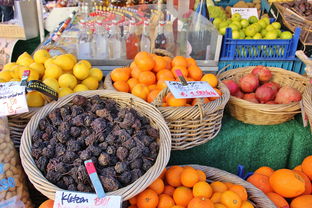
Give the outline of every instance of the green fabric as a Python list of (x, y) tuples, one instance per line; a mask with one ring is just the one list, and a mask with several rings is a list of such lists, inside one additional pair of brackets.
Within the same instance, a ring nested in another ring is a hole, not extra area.
[(213, 139), (205, 144), (183, 151), (172, 151), (169, 165), (182, 164), (199, 164), (219, 168), (236, 174), (238, 164), (244, 165), (247, 171), (253, 171), (261, 166), (269, 166), (275, 169), (284, 168), (292, 168), (301, 163), (304, 157), (312, 154), (312, 137), (309, 127), (303, 128), (301, 115), (295, 119), (279, 125), (261, 126), (245, 124), (235, 119), (226, 113), (223, 119), (222, 128), (218, 135)]
[(22, 53), (26, 51), (27, 52), (30, 54), (32, 54), (32, 53), (40, 43), (40, 38), (38, 37), (36, 38), (31, 39), (24, 41), (26, 40), (21, 40), (17, 41), (17, 42), (14, 48), (12, 56), (11, 61), (14, 62), (17, 60), (18, 56), (22, 54)]

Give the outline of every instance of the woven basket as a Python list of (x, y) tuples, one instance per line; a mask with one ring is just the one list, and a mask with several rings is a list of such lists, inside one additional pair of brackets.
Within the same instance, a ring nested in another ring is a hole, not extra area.
[(303, 102), (304, 110), (310, 125), (311, 133), (312, 131), (312, 80), (311, 82), (306, 88), (303, 95)]
[(165, 96), (169, 93), (169, 89), (167, 88), (160, 92), (152, 104), (156, 106), (160, 111), (165, 119), (168, 125), (171, 132), (172, 138), (172, 150), (185, 150), (205, 143), (212, 139), (217, 135), (221, 128), (221, 123), (223, 115), (224, 108), (229, 99), (230, 95), (229, 91), (223, 83), (219, 82), (219, 88), (223, 94), (220, 98), (214, 101), (204, 104), (200, 103), (194, 106), (190, 107), (161, 107), (162, 101)]
[(248, 182), (235, 175), (219, 169), (211, 167), (196, 165), (186, 165), (192, 167), (196, 169), (202, 170), (206, 174), (207, 178), (207, 181), (215, 181), (228, 182), (241, 185), (245, 187), (248, 193), (249, 199), (254, 205), (255, 208), (276, 208), (276, 207), (270, 199), (260, 190)]
[(154, 165), (141, 177), (133, 183), (116, 191), (108, 193), (110, 195), (121, 195), (125, 201), (126, 200), (134, 196), (145, 189), (148, 186), (158, 177), (166, 166), (169, 160), (171, 147), (170, 132), (166, 124), (159, 111), (155, 107), (136, 97), (130, 94), (106, 90), (96, 90), (94, 91), (87, 91), (68, 95), (60, 99), (56, 102), (53, 102), (45, 106), (34, 115), (26, 127), (23, 134), (21, 142), (20, 151), (23, 167), (31, 182), (39, 191), (50, 199), (54, 199), (54, 195), (56, 191), (61, 189), (51, 183), (45, 178), (37, 167), (31, 155), (31, 147), (32, 145), (31, 138), (36, 129), (41, 118), (45, 117), (50, 112), (54, 109), (62, 106), (68, 103), (70, 103), (74, 96), (78, 94), (83, 96), (90, 97), (97, 95), (115, 100), (119, 105), (121, 107), (131, 106), (133, 108), (140, 114), (145, 116), (150, 119), (151, 125), (159, 130), (160, 135), (159, 144), (160, 146), (159, 153)]
[(105, 75), (104, 84), (104, 89), (116, 91), (118, 91), (114, 88), (113, 83), (113, 82), (111, 78), (111, 73), (108, 73), (106, 77)]
[[(232, 96), (231, 96), (228, 107), (230, 112), (232, 116), (241, 121), (245, 123), (259, 125), (270, 125), (279, 124), (287, 121), (293, 118), (296, 114), (300, 113), (300, 103), (298, 102), (293, 103), (289, 104), (258, 104), (254, 103)], [(285, 70), (280, 68), (272, 67), (268, 67), (271, 71), (273, 75), (272, 81), (277, 83), (283, 86), (289, 86), (298, 89), (302, 94), (308, 82), (307, 78), (296, 73)], [(227, 71), (220, 74), (219, 76), (220, 80), (231, 79), (238, 82), (240, 78), (246, 74), (251, 72), (254, 66), (239, 68)]]

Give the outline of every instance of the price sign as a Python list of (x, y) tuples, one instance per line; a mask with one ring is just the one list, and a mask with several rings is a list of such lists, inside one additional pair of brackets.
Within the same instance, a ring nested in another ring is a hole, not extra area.
[(8, 82), (6, 83), (0, 83), (0, 116), (4, 116), (17, 114), (24, 113), (29, 111), (28, 106), (26, 101), (25, 90), (25, 86), (20, 86), (20, 82)]
[(203, 81), (197, 81), (187, 82), (187, 85), (184, 85), (180, 82), (170, 81), (166, 81), (166, 83), (171, 92), (174, 96), (176, 98), (193, 98), (212, 97), (219, 97), (219, 95), (207, 82)]
[(55, 199), (53, 208), (120, 208), (121, 206), (122, 201), (121, 196), (107, 196), (103, 198), (98, 198), (96, 194), (84, 193), (79, 192), (63, 191), (57, 191), (55, 195)]
[(257, 8), (231, 8), (231, 13), (232, 15), (236, 13), (239, 13), (240, 14), (242, 19), (247, 19), (252, 16), (256, 16), (258, 19), (258, 13)]

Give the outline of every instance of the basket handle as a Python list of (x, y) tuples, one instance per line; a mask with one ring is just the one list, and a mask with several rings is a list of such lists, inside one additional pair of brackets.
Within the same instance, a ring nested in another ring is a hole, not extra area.
[(173, 58), (174, 57), (172, 53), (166, 50), (162, 49), (154, 49), (151, 51), (155, 54), (158, 54), (162, 56), (167, 56), (171, 58)]
[(57, 50), (61, 52), (62, 54), (66, 54), (67, 52), (64, 48), (57, 46), (50, 45), (46, 45), (46, 46), (37, 47), (39, 48), (35, 51), (43, 49), (50, 51), (48, 50)]
[(227, 65), (218, 71), (217, 76), (218, 77), (219, 77), (221, 73), (225, 71), (227, 68), (231, 66), (231, 64), (229, 64)]

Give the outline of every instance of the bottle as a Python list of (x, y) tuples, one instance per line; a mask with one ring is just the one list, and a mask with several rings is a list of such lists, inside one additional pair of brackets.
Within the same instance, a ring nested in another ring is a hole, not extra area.
[(149, 53), (151, 52), (151, 42), (149, 34), (150, 34), (149, 31), (149, 21), (144, 21), (143, 33), (142, 34), (141, 38), (140, 47), (141, 51), (145, 51)]
[(87, 31), (86, 23), (84, 19), (80, 20), (79, 27), (80, 30), (79, 35), (77, 47), (77, 54), (79, 59), (87, 59), (91, 57), (91, 44), (90, 31)]
[[(121, 44), (121, 57), (122, 59), (126, 59), (127, 58), (127, 54), (126, 43), (129, 33), (129, 29), (127, 25), (125, 24), (127, 23), (120, 23), (121, 26), (118, 28), (120, 28)], [(122, 33), (122, 37), (121, 35)]]
[(109, 57), (112, 59), (120, 59), (121, 57), (121, 41), (119, 29), (117, 25), (117, 20), (113, 20), (113, 23), (110, 29), (109, 46)]
[(157, 32), (157, 35), (155, 41), (155, 49), (162, 49), (166, 50), (167, 43), (167, 39), (164, 33), (165, 21), (160, 21), (159, 24)]
[(107, 59), (108, 57), (108, 43), (107, 38), (106, 31), (102, 24), (102, 22), (101, 20), (97, 20), (96, 23), (95, 40), (96, 56), (94, 56), (98, 59)]
[(182, 25), (181, 29), (178, 33), (177, 42), (178, 42), (177, 47), (178, 45), (178, 55), (186, 57), (188, 55), (187, 52), (188, 35), (189, 25), (189, 20), (185, 15), (184, 18), (182, 20)]
[(126, 49), (127, 59), (134, 59), (135, 55), (139, 52), (139, 43), (140, 41), (138, 35), (136, 33), (136, 23), (134, 19), (130, 20), (129, 33), (129, 34), (126, 40)]

